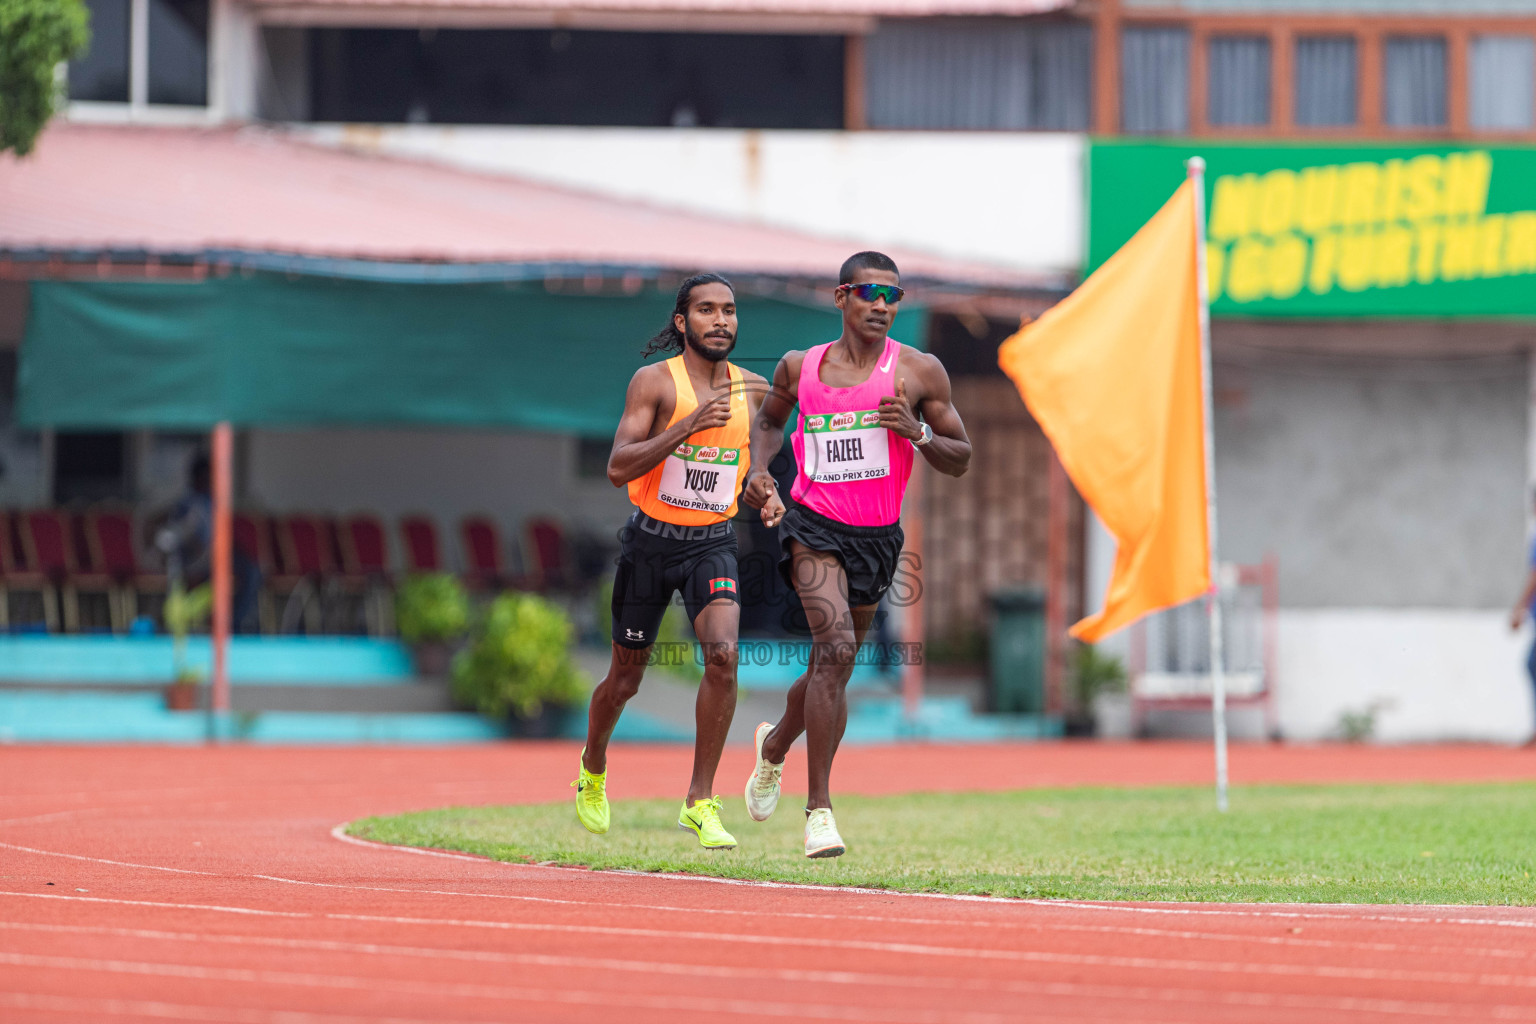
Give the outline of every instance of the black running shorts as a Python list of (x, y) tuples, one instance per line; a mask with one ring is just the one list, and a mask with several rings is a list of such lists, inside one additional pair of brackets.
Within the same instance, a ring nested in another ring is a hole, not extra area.
[(904, 534), (899, 523), (876, 527), (848, 525), (796, 504), (786, 512), (778, 527), (781, 547), (779, 570), (786, 583), (793, 587), (795, 582), (790, 540), (796, 540), (811, 550), (833, 554), (843, 566), (847, 577), (849, 607), (854, 608), (877, 604), (892, 584), (904, 542)]
[(693, 621), (708, 602), (722, 599), (739, 602), (738, 551), (737, 536), (731, 522), (689, 527), (662, 522), (636, 510), (621, 532), (621, 548), (612, 597), (613, 643), (632, 649), (643, 649), (655, 643), (660, 622), (675, 593), (681, 591), (689, 620)]

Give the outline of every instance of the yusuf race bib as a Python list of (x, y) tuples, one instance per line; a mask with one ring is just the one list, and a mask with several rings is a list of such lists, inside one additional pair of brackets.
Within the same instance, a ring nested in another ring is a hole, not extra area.
[(699, 446), (684, 442), (665, 459), (657, 497), (662, 502), (679, 508), (701, 510), (723, 514), (728, 510), (737, 496), (740, 450), (713, 446)]
[(881, 424), (878, 410), (866, 410), (804, 416), (804, 435), (806, 443), (805, 470), (812, 481), (819, 483), (843, 482), (883, 478), (890, 474), (889, 433)]

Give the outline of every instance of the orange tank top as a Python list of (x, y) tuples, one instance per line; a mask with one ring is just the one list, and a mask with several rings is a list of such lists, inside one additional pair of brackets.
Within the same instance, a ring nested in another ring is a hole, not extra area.
[[(738, 496), (749, 460), (750, 419), (741, 369), (728, 362), (731, 397), (731, 417), (725, 426), (703, 430), (689, 437), (652, 470), (628, 484), (629, 499), (646, 514), (658, 520), (684, 526), (707, 525), (730, 519), (737, 511)], [(693, 413), (699, 404), (682, 355), (666, 360), (675, 388), (674, 410), (667, 429)]]

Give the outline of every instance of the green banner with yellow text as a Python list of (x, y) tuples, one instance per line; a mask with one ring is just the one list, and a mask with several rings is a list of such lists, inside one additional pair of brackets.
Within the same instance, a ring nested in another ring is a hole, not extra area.
[(1184, 140), (1164, 143), (1095, 141), (1090, 148), (1088, 271), (1096, 269), (1157, 211), (1186, 176), (1184, 161), (1193, 154), (1205, 157), (1209, 270), (1213, 313), (1264, 316), (1536, 316), (1536, 147), (1353, 145), (1327, 146), (1219, 145)]

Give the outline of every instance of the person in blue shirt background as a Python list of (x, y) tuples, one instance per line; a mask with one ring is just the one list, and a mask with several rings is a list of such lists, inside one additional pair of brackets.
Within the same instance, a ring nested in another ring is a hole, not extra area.
[[(1521, 595), (1511, 613), (1510, 620), (1511, 630), (1518, 630), (1528, 614), (1536, 621), (1536, 539), (1533, 538), (1527, 561), (1529, 570), (1526, 582)], [(1534, 639), (1527, 657), (1526, 667), (1533, 686), (1533, 691), (1536, 691), (1536, 641)], [(1526, 745), (1536, 745), (1535, 733)], [(1535, 493), (1532, 501), (1536, 501)]]
[[(179, 557), (181, 571), (188, 590), (207, 581), (211, 575), (212, 505), (210, 463), (207, 454), (198, 454), (189, 467), (189, 490), (177, 503), (157, 538), (156, 545), (168, 556), (174, 551)], [(233, 583), (231, 624), (235, 633), (255, 632), (259, 627), (256, 614), (262, 580), (260, 570), (247, 554), (236, 545), (232, 553)]]

